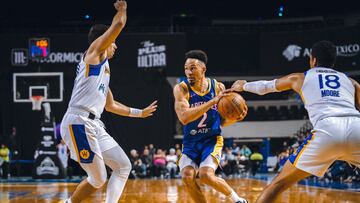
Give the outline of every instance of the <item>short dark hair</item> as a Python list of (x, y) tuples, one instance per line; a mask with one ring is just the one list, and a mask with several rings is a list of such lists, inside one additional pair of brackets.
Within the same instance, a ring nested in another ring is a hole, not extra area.
[(206, 65), (208, 60), (207, 54), (204, 51), (200, 50), (190, 50), (192, 51), (188, 51), (185, 55), (185, 60), (189, 59), (187, 58), (197, 59), (201, 61)]
[(93, 25), (90, 29), (90, 30), (88, 34), (88, 40), (89, 44), (90, 44), (103, 34), (104, 34), (109, 27), (108, 25), (100, 24), (97, 24)]
[(317, 63), (316, 66), (327, 67), (333, 67), (335, 63), (336, 59), (336, 53), (337, 55), (336, 47), (332, 42), (323, 40), (325, 41), (320, 41), (315, 43), (312, 48), (311, 53), (312, 57), (317, 59)]

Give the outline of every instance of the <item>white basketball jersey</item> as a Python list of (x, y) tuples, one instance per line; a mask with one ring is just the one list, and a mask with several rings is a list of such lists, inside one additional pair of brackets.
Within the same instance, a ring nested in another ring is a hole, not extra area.
[(317, 121), (329, 117), (356, 116), (360, 117), (360, 113), (355, 107), (355, 88), (352, 82), (345, 74), (332, 69), (316, 67), (309, 70), (305, 73), (305, 77), (301, 91), (301, 95), (309, 115), (309, 118), (312, 124), (315, 125)]
[(108, 89), (110, 78), (110, 70), (108, 60), (106, 59), (99, 64), (95, 65), (86, 64), (82, 58), (80, 62), (77, 67), (77, 74), (75, 80), (70, 102), (69, 103), (69, 108), (79, 108), (93, 113), (96, 117), (100, 117), (102, 113), (105, 106)]

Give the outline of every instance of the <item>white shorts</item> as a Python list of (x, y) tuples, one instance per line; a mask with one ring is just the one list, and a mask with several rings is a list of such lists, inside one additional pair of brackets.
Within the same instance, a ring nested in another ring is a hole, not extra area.
[(106, 132), (104, 125), (98, 118), (93, 120), (87, 117), (89, 113), (85, 111), (81, 110), (73, 110), (67, 112), (64, 116), (61, 125), (61, 136), (67, 145), (69, 149), (70, 153), (70, 157), (74, 160), (81, 163), (91, 163), (96, 153), (102, 159), (102, 152), (112, 148), (118, 145), (116, 141)]
[(188, 166), (190, 166), (197, 170), (200, 168), (205, 167), (209, 167), (213, 169), (214, 169), (215, 172), (218, 166), (218, 163), (212, 155), (208, 155), (206, 159), (200, 163), (200, 166), (199, 166), (191, 159), (185, 154), (182, 154), (178, 162), (178, 165), (181, 172), (182, 170), (182, 169)]
[(290, 162), (297, 168), (304, 171), (317, 176), (322, 177), (330, 166), (335, 160), (342, 160), (352, 164), (360, 168), (360, 117), (329, 117), (317, 122), (313, 129), (312, 134), (308, 136), (304, 142), (289, 158)]

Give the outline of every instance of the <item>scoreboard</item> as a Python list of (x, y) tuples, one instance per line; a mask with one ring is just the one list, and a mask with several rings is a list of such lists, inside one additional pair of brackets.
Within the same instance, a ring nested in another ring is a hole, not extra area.
[(29, 39), (29, 48), (30, 58), (34, 60), (43, 59), (48, 57), (50, 53), (50, 39), (48, 38), (33, 38)]

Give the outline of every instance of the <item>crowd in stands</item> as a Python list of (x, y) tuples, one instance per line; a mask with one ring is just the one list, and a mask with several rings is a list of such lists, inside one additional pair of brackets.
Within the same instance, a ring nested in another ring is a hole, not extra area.
[(135, 149), (131, 149), (129, 158), (132, 164), (133, 168), (130, 175), (130, 178), (148, 178), (152, 177), (165, 178), (179, 178), (179, 171), (177, 165), (177, 161), (181, 153), (180, 145), (176, 144), (174, 148), (170, 148), (169, 150), (159, 149), (161, 148), (155, 148), (153, 144), (149, 144), (148, 146), (144, 146), (140, 153)]
[[(140, 153), (136, 149), (132, 149), (129, 156), (133, 167), (130, 178), (150, 178), (154, 177), (159, 178), (180, 178), (179, 170), (177, 166), (177, 161), (181, 154), (180, 144), (176, 144), (175, 147), (168, 150), (156, 148), (150, 143), (148, 146), (144, 146)], [(220, 163), (220, 168), (217, 172), (217, 174), (229, 177), (246, 173), (256, 174), (264, 157), (256, 149), (252, 151), (247, 145), (238, 146), (235, 142), (232, 147), (224, 147)]]

